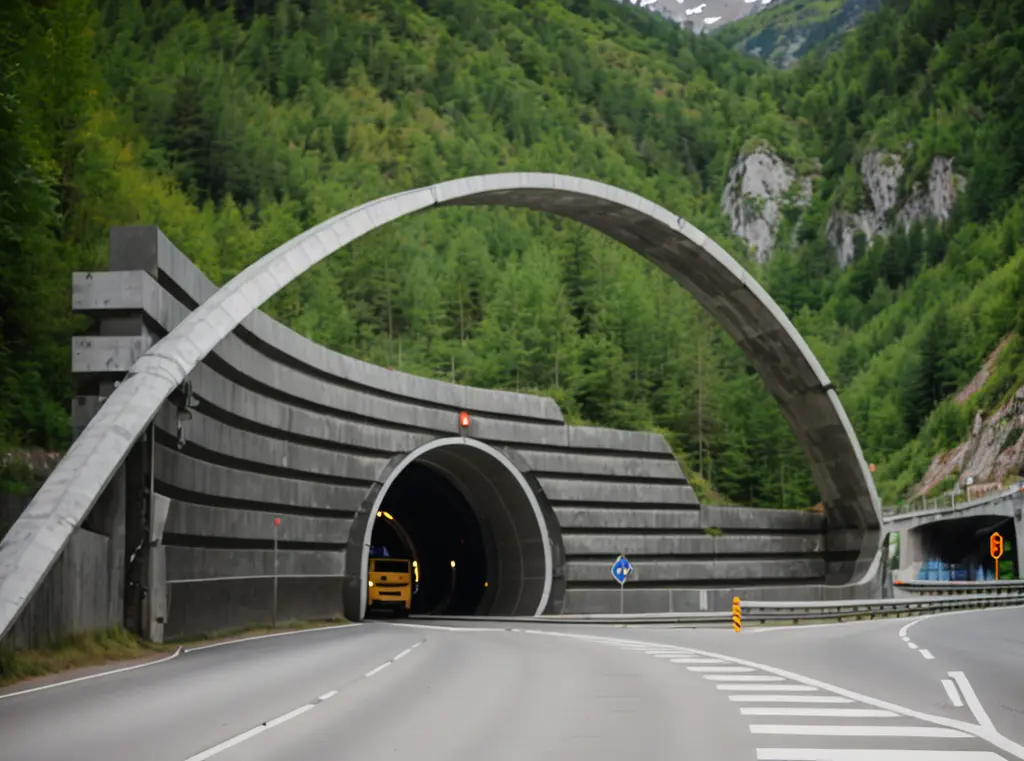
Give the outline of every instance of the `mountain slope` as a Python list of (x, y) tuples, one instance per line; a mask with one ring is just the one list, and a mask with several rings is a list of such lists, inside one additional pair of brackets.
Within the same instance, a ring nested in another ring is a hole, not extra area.
[(877, 11), (885, 0), (788, 0), (774, 3), (759, 13), (745, 17), (739, 22), (715, 31), (721, 42), (737, 50), (757, 57), (781, 68), (788, 68), (813, 50), (827, 51), (835, 49), (841, 42), (843, 35), (855, 28), (866, 13)]
[[(371, 6), (351, 0), (180, 2), (22, 0), (6, 21), (11, 52), (0, 85), (11, 103), (0, 169), (26, 180), (13, 191), (21, 205), (0, 206), (0, 235), (14, 229), (0, 271), (22, 273), (0, 281), (0, 297), (16, 307), (4, 324), (4, 396), (0, 404), (0, 447), (66, 442), (68, 322), (40, 319), (36, 303), (69, 303), (70, 270), (101, 266), (106, 230), (112, 224), (155, 222), (220, 283), (261, 254), (329, 215), (383, 194), (463, 175), (530, 168), (593, 177), (636, 191), (685, 216), (722, 243), (760, 278), (804, 333), (837, 385), (887, 497), (894, 498), (920, 478), (933, 454), (958, 442), (970, 424), (941, 400), (976, 372), (987, 353), (1015, 327), (1024, 295), (1020, 183), (1024, 148), (1012, 139), (1024, 125), (1018, 76), (1023, 2), (896, 1), (845, 38), (836, 53), (780, 72), (634, 6), (606, 0), (384, 0)], [(403, 370), (475, 384), (551, 393), (574, 421), (665, 430), (690, 473), (732, 502), (796, 507), (818, 501), (802, 455), (762, 384), (730, 341), (677, 286), (601, 235), (543, 215), (506, 210), (446, 209), (401, 221), (336, 254), (268, 305), (269, 312), (331, 348)], [(859, 171), (864, 155), (881, 150), (897, 153), (906, 170), (894, 192), (906, 201), (938, 157), (949, 156), (967, 181), (953, 215), (870, 241), (855, 235), (853, 263), (840, 268), (827, 232), (834, 215), (861, 213), (871, 199)], [(806, 205), (780, 210), (775, 249), (761, 267), (721, 210), (723, 190), (738, 159), (766, 148), (810, 183)], [(1000, 383), (1014, 382), (1018, 355), (1008, 349)], [(971, 404), (989, 404), (1001, 394), (993, 386)], [(58, 82), (61, 98), (51, 98), (42, 82)]]

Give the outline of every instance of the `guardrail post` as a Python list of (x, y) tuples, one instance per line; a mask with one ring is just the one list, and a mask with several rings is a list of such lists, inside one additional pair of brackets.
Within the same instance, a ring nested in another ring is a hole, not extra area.
[(740, 632), (742, 627), (742, 614), (740, 598), (738, 596), (733, 598), (732, 609), (732, 624), (735, 632)]

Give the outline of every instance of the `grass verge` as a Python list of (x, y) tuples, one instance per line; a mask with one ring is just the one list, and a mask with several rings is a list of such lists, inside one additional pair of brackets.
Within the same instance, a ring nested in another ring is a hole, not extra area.
[(348, 624), (348, 620), (342, 617), (329, 619), (286, 622), (275, 628), (259, 625), (221, 630), (185, 640), (161, 644), (148, 642), (120, 628), (66, 636), (45, 647), (27, 650), (0, 649), (0, 688), (30, 679), (59, 674), (73, 669), (105, 665), (166, 655), (174, 652), (179, 646), (190, 647), (273, 633), (311, 629)]

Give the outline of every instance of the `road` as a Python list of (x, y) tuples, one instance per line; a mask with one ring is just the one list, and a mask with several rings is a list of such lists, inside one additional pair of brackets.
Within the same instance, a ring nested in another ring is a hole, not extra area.
[(1024, 609), (1001, 609), (960, 615), (788, 629), (702, 630), (494, 624), (374, 623), (260, 639), (194, 650), (154, 665), (27, 693), (16, 688), (0, 694), (0, 760), (5, 761), (86, 761), (136, 757), (152, 761), (260, 761), (415, 758), (420, 761), (672, 758), (723, 761), (1024, 761), (1024, 733), (1018, 720), (1024, 709)]

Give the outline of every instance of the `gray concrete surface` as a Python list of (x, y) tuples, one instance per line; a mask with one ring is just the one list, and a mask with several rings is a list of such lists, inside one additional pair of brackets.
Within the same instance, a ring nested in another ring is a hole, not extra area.
[[(716, 761), (1007, 761), (1024, 758), (1018, 715), (1023, 705), (1020, 628), (1012, 610), (1001, 610), (919, 620), (907, 633), (936, 652), (927, 661), (899, 638), (899, 621), (743, 632), (539, 625), (523, 628), (481, 624), (368, 624), (261, 639), (188, 652), (164, 663), (19, 695), (18, 687), (0, 690), (0, 759), (6, 761), (101, 760), (139, 756), (151, 761), (272, 761), (350, 758), (421, 758), (427, 761), (560, 759), (695, 758)], [(977, 690), (971, 704), (953, 705), (939, 678), (962, 671)], [(965, 635), (978, 643), (963, 647)], [(878, 656), (861, 657), (867, 647)]]
[[(724, 251), (688, 223), (640, 197), (599, 183), (554, 175), (505, 174), (455, 181), (374, 201), (327, 221), (274, 251), (219, 290), (155, 228), (117, 228), (111, 234), (111, 272), (75, 275), (74, 308), (98, 318), (95, 334), (75, 340), (75, 368), (80, 386), (73, 417), (80, 437), (0, 546), (0, 634), (8, 629), (109, 481), (123, 479), (124, 521), (111, 527), (121, 534), (127, 562), (124, 613), (129, 628), (185, 630), (154, 611), (180, 616), (182, 608), (150, 594), (146, 580), (164, 566), (179, 598), (202, 600), (183, 585), (216, 583), (239, 592), (239, 608), (250, 609), (255, 591), (224, 581), (248, 575), (260, 586), (268, 567), (251, 533), (260, 512), (304, 519), (291, 526), (293, 542), (318, 548), (291, 547), (288, 567), (314, 580), (335, 569), (348, 592), (348, 615), (359, 618), (351, 592), (364, 584), (365, 539), (375, 515), (366, 505), (378, 496), (391, 461), (434, 439), (461, 434), (506, 453), (524, 479), (498, 512), (509, 532), (495, 537), (494, 548), (520, 543), (519, 552), (491, 558), (514, 590), (493, 595), (503, 605), (549, 604), (602, 611), (616, 590), (610, 575), (590, 577), (594, 553), (607, 554), (604, 518), (616, 509), (623, 537), (648, 524), (643, 513), (675, 514), (638, 546), (638, 581), (626, 591), (633, 609), (652, 610), (693, 600), (701, 584), (727, 600), (730, 588), (790, 582), (793, 594), (861, 595), (878, 584), (878, 501), (856, 439), (830, 384), (806, 345), (771, 299)], [(315, 345), (257, 310), (266, 299), (329, 253), (388, 221), (432, 206), (463, 203), (526, 206), (577, 219), (634, 248), (669, 273), (719, 319), (764, 377), (807, 452), (829, 517), (823, 538), (789, 540), (810, 526), (787, 517), (721, 512), (725, 526), (709, 525), (699, 506), (661, 435), (567, 426), (552, 399), (458, 386), (371, 366)], [(320, 524), (311, 518), (349, 522), (348, 554), (342, 546), (323, 546)], [(762, 544), (736, 537), (708, 544), (700, 536), (709, 528), (781, 535)], [(162, 497), (171, 510), (169, 535), (144, 536)], [(558, 515), (577, 515), (569, 550), (562, 542)], [(236, 521), (197, 517), (201, 507), (239, 511)], [(450, 477), (472, 490), (473, 471), (455, 468)], [(461, 408), (472, 413), (472, 426), (460, 433), (456, 417)], [(236, 618), (230, 599), (218, 598), (225, 620)], [(488, 500), (479, 488), (468, 497), (482, 512)], [(181, 392), (187, 379), (198, 407), (186, 403)], [(189, 524), (175, 514), (185, 504), (194, 506)], [(217, 609), (193, 617), (212, 622)], [(111, 606), (109, 623), (121, 623)]]

